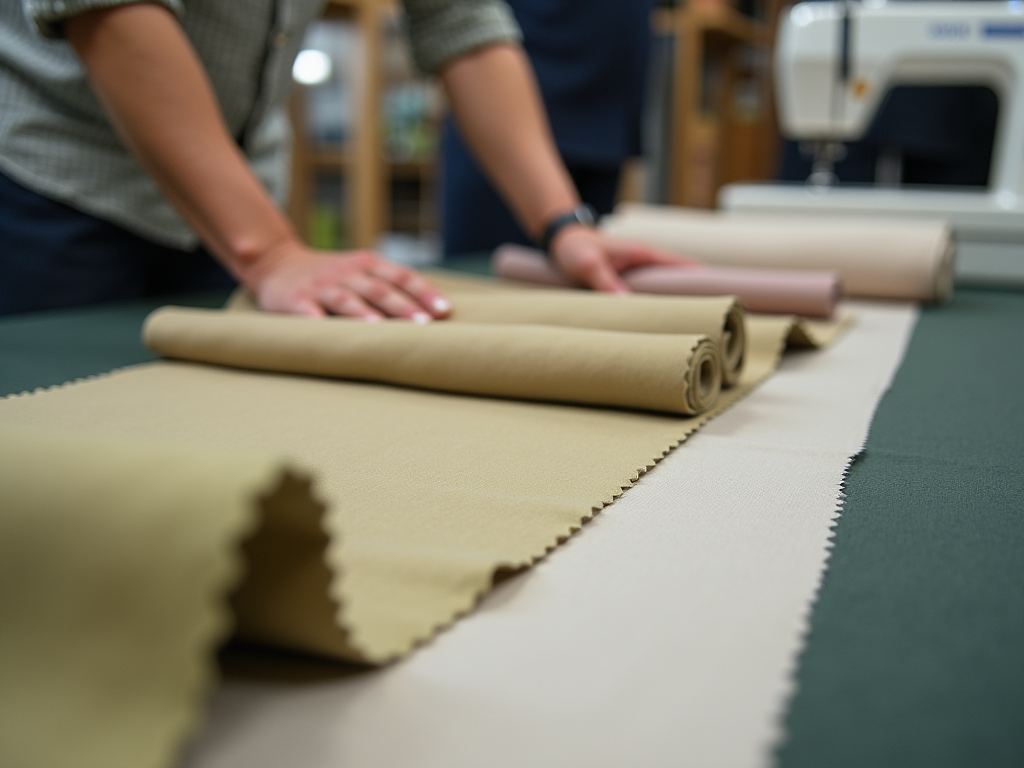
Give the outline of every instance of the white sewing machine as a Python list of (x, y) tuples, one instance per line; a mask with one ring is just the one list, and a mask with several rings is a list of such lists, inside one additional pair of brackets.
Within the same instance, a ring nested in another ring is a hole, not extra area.
[[(775, 62), (776, 91), (782, 132), (785, 137), (815, 143), (815, 163), (807, 184), (734, 184), (723, 188), (718, 199), (723, 210), (739, 212), (920, 217), (950, 220), (958, 242), (957, 277), (963, 280), (1024, 284), (1024, 3), (1018, 0), (1007, 2), (845, 2), (810, 2), (794, 5), (781, 19)], [(863, 137), (889, 89), (898, 85), (979, 85), (991, 87), (1000, 101), (988, 189), (970, 191), (929, 188), (833, 187), (831, 163), (842, 155), (841, 143)]]

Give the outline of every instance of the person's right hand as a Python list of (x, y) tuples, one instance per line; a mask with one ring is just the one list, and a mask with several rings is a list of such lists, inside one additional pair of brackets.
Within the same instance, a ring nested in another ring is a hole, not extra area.
[(631, 292), (620, 274), (635, 268), (649, 266), (700, 267), (701, 263), (689, 258), (672, 254), (647, 244), (610, 237), (597, 229), (581, 225), (570, 225), (557, 233), (551, 244), (552, 260), (565, 275), (578, 284), (599, 291), (622, 294)]
[(262, 274), (251, 287), (261, 308), (270, 311), (320, 317), (333, 314), (373, 321), (387, 317), (402, 318), (418, 322), (427, 322), (447, 316), (451, 310), (451, 303), (424, 278), (415, 272), (387, 261), (371, 251), (318, 252), (292, 241), (260, 261), (271, 266), (260, 270)]

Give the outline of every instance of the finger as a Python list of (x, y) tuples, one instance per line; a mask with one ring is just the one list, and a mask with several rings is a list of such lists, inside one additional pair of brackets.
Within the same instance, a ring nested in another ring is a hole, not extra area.
[(412, 270), (381, 260), (375, 264), (371, 270), (372, 274), (397, 286), (410, 296), (421, 306), (426, 309), (436, 318), (444, 317), (450, 314), (452, 307), (450, 301), (424, 278)]
[(637, 267), (654, 265), (663, 266), (690, 267), (702, 266), (700, 262), (689, 258), (672, 254), (645, 244), (635, 243), (617, 243), (613, 250), (613, 260), (617, 269), (623, 271)]
[(593, 289), (604, 292), (620, 294), (627, 294), (631, 292), (605, 257), (594, 257), (582, 270), (582, 276), (584, 283)]
[(322, 306), (336, 315), (361, 319), (369, 321), (379, 321), (384, 318), (380, 313), (371, 307), (362, 299), (351, 290), (337, 286), (330, 286), (321, 289), (317, 296)]
[(326, 316), (324, 309), (315, 301), (308, 297), (304, 296), (292, 300), (287, 306), (285, 311), (288, 313), (313, 318), (322, 318)]
[(373, 307), (379, 310), (388, 316), (408, 319), (417, 322), (428, 322), (433, 318), (423, 307), (392, 283), (364, 273), (359, 273), (346, 278), (346, 286)]
[(616, 266), (622, 269), (646, 265), (697, 266), (701, 266), (700, 262), (687, 257), (671, 253), (665, 250), (643, 243), (628, 240), (606, 239), (607, 248)]

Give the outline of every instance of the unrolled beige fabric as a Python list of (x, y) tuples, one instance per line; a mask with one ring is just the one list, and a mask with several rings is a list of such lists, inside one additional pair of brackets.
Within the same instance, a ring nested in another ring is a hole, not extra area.
[[(4, 755), (35, 757), (2, 762), (23, 765), (169, 765), (174, 743), (194, 720), (210, 646), (227, 630), (222, 601), (238, 573), (239, 551), (248, 565), (248, 576), (230, 599), (240, 637), (299, 650), (381, 665), (407, 653), (472, 608), (500, 571), (527, 567), (567, 538), (697, 428), (740, 398), (773, 370), (787, 337), (813, 344), (835, 330), (832, 325), (795, 331), (791, 318), (748, 318), (746, 361), (740, 380), (705, 414), (695, 417), (480, 396), (177, 361), (141, 365), (54, 389), (0, 399), (0, 428), (10, 430), (0, 457), (0, 546), (5, 577), (0, 588), (5, 614), (1, 668), (0, 705), (16, 733)], [(290, 323), (289, 318), (252, 315), (244, 323)], [(77, 436), (54, 441), (34, 430), (57, 430)], [(422, 341), (422, 327), (401, 323), (400, 329)], [(40, 742), (42, 730), (55, 734), (52, 745)], [(238, 543), (262, 519), (258, 534)], [(301, 478), (314, 477), (311, 492)]]
[(601, 228), (613, 236), (643, 241), (717, 266), (762, 267), (789, 269), (833, 270), (841, 274), (844, 292), (851, 296), (922, 301), (944, 301), (952, 289), (955, 248), (951, 227), (944, 221), (849, 217), (773, 216), (750, 214), (727, 214), (661, 206), (628, 204), (617, 207), (615, 213), (602, 219)]

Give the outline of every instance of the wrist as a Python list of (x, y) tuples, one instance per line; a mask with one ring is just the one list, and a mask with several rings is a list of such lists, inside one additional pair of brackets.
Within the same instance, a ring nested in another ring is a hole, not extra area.
[(261, 286), (268, 276), (290, 265), (308, 261), (313, 257), (306, 246), (293, 235), (289, 235), (265, 244), (249, 243), (241, 243), (232, 248), (232, 261), (235, 266), (238, 278), (252, 293), (258, 294)]
[(597, 221), (597, 214), (593, 207), (585, 203), (580, 203), (570, 210), (562, 212), (550, 218), (546, 223), (537, 240), (539, 246), (544, 253), (552, 257), (555, 243), (566, 230), (580, 228), (595, 229)]

